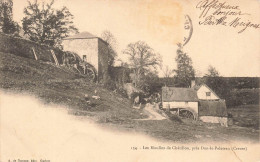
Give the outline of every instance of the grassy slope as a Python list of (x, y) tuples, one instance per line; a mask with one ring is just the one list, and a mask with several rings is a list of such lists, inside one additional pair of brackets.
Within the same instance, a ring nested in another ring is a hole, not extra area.
[[(157, 139), (181, 142), (208, 141), (215, 141), (244, 140), (256, 141), (259, 140), (259, 131), (251, 128), (232, 127), (226, 128), (215, 125), (196, 122), (185, 121), (181, 123), (175, 121), (165, 120), (159, 121), (137, 120), (131, 120), (134, 119), (143, 118), (141, 110), (137, 110), (131, 109), (131, 106), (128, 100), (114, 93), (103, 88), (99, 85), (95, 84), (63, 67), (56, 67), (55, 65), (24, 58), (10, 54), (2, 53), (0, 51), (0, 77), (0, 87), (6, 91), (19, 92), (24, 92), (32, 94), (38, 97), (43, 101), (47, 103), (52, 103), (61, 104), (70, 107), (71, 113), (78, 115), (91, 117), (99, 123), (103, 123), (106, 128), (109, 124), (109, 128), (118, 130), (118, 129), (137, 132), (141, 132), (157, 138)], [(102, 100), (92, 100), (93, 105), (88, 105), (84, 98), (85, 94), (93, 95), (95, 88)]]
[(243, 127), (248, 127), (256, 129), (259, 129), (259, 105), (240, 105), (242, 106), (233, 107), (228, 109), (228, 112), (232, 114), (233, 118), (233, 120), (234, 124)]
[[(32, 94), (38, 97), (46, 103), (52, 103), (64, 105), (74, 109), (78, 112), (83, 112), (89, 115), (99, 118), (101, 118), (96, 120), (103, 120), (107, 118), (112, 118), (106, 120), (120, 120), (120, 118), (129, 119), (142, 117), (138, 111), (135, 111), (130, 108), (130, 104), (128, 100), (91, 82), (67, 68), (63, 67), (58, 67), (52, 64), (48, 64), (44, 62), (40, 62), (10, 54), (5, 54), (0, 52), (0, 58), (1, 62), (0, 67), (0, 87), (5, 90), (19, 92), (24, 92)], [(84, 97), (85, 94), (92, 96), (97, 89), (97, 94), (102, 98), (99, 100), (91, 100), (92, 105), (88, 105)]]

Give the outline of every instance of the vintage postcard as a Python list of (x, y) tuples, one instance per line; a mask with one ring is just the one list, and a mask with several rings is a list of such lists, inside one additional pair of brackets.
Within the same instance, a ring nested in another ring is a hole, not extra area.
[(117, 162), (127, 161), (132, 162), (213, 161), (255, 162), (260, 161), (259, 116), (260, 72), (260, 0), (0, 0), (0, 162)]

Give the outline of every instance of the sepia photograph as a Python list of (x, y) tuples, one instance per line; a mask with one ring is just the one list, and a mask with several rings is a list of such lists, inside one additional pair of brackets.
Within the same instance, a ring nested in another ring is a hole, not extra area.
[(260, 136), (259, 132), (260, 110), (259, 98), (260, 90), (260, 0), (110, 0), (0, 0), (0, 162), (138, 162), (207, 161), (260, 162)]

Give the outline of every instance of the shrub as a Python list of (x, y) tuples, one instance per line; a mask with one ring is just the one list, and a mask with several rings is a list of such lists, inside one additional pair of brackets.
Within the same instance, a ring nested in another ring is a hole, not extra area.
[(226, 99), (227, 106), (231, 107), (232, 106), (244, 105), (251, 104), (259, 104), (259, 96), (260, 90), (258, 89), (235, 89), (231, 91), (229, 95)]
[(182, 119), (177, 115), (173, 114), (169, 111), (165, 111), (165, 113), (169, 118), (172, 122), (173, 121), (180, 123), (183, 123)]
[(106, 78), (108, 79), (105, 79), (102, 81), (105, 88), (109, 90), (115, 90), (116, 89), (116, 85), (114, 81), (110, 78)]

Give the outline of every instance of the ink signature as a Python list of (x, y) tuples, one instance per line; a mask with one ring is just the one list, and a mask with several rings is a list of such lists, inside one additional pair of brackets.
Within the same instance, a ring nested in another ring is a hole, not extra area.
[(221, 2), (217, 0), (211, 0), (213, 1), (205, 0), (204, 1), (200, 1), (196, 6), (196, 8), (200, 10), (201, 12), (199, 16), (200, 22), (199, 20), (199, 25), (212, 25), (227, 26), (231, 27), (236, 28), (238, 29), (238, 33), (243, 33), (246, 29), (251, 28), (258, 29), (260, 28), (260, 24), (251, 22), (251, 21), (247, 19), (250, 14), (242, 11), (238, 5), (231, 5), (226, 2)]

